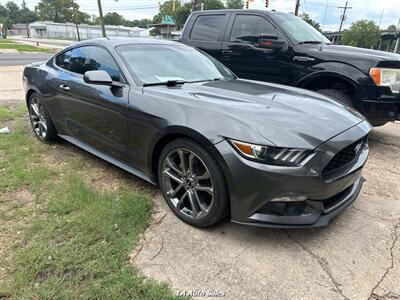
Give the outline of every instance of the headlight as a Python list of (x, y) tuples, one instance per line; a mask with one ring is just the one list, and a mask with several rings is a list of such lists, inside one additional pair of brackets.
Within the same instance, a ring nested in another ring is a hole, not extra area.
[(243, 156), (252, 160), (271, 165), (282, 166), (300, 166), (305, 163), (314, 156), (315, 152), (312, 150), (303, 149), (287, 148), (274, 147), (257, 145), (252, 144), (233, 140), (228, 140), (238, 152)]
[(381, 86), (387, 86), (391, 88), (392, 93), (400, 93), (400, 69), (380, 68), (371, 68), (370, 71), (370, 75), (374, 81), (376, 85)]

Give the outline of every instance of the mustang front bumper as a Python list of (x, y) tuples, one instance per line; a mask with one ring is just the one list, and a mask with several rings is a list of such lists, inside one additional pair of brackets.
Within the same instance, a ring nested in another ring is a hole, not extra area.
[(327, 165), (334, 156), (349, 145), (365, 137), (371, 129), (370, 125), (365, 121), (338, 135), (318, 147), (316, 155), (302, 167), (281, 167), (266, 165), (248, 160), (239, 155), (226, 140), (215, 145), (226, 163), (223, 167), (230, 193), (231, 213), (232, 222), (249, 225), (267, 227), (290, 228), (317, 227), (327, 225), (331, 219), (341, 212), (357, 198), (365, 181), (361, 174), (361, 170), (368, 157), (368, 145), (365, 140), (360, 150), (353, 160), (327, 175), (322, 172)]

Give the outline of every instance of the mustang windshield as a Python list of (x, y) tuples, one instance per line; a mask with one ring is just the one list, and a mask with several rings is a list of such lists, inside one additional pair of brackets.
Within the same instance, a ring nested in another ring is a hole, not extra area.
[(312, 26), (298, 17), (293, 15), (287, 14), (281, 14), (277, 13), (272, 15), (274, 19), (280, 26), (289, 36), (294, 42), (299, 44), (306, 43), (312, 44), (313, 43), (323, 43), (330, 44), (331, 42), (320, 32)]
[(171, 82), (195, 82), (216, 80), (231, 79), (236, 78), (234, 74), (227, 68), (220, 63), (215, 59), (208, 55), (192, 48), (180, 44), (173, 45), (151, 44), (145, 45), (127, 45), (118, 47), (118, 51), (135, 76), (139, 79), (146, 85)]

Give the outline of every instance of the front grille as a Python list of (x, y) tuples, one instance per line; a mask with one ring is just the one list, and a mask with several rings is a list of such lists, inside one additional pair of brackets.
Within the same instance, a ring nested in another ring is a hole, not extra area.
[(365, 137), (351, 144), (345, 148), (343, 149), (335, 155), (324, 169), (322, 172), (322, 175), (325, 175), (345, 165), (355, 159), (359, 152), (359, 147), (362, 146), (366, 139)]

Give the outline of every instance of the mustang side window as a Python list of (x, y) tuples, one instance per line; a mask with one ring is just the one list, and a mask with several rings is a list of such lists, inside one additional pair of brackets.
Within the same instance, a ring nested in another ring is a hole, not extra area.
[(111, 55), (104, 49), (99, 47), (93, 46), (84, 46), (72, 50), (70, 66), (70, 71), (76, 73), (83, 75), (87, 71), (102, 70), (107, 72), (114, 81), (121, 81), (121, 77), (119, 68), (117, 64)]
[(55, 58), (55, 64), (61, 68), (68, 70), (69, 68), (70, 59), (71, 55), (71, 51), (67, 51), (63, 53), (62, 53)]

